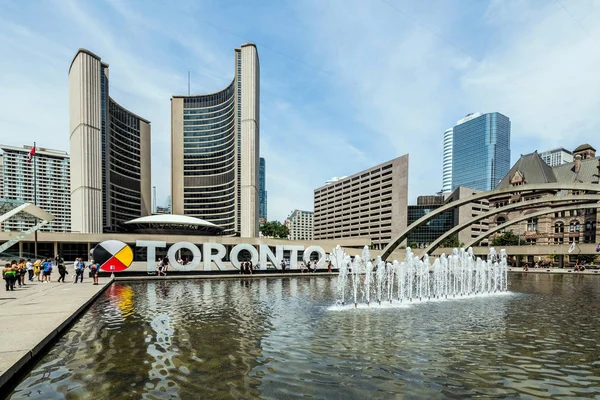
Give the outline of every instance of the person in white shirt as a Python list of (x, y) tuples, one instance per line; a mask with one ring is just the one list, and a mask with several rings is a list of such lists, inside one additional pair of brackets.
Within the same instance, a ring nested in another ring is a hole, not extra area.
[(28, 259), (26, 263), (26, 267), (28, 274), (28, 280), (33, 282), (34, 270), (33, 264), (30, 259)]

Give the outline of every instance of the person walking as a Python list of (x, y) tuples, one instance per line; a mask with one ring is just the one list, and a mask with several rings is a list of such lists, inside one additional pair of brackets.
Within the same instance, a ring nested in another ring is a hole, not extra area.
[(26, 265), (26, 269), (28, 273), (28, 279), (29, 281), (33, 281), (34, 271), (34, 267), (32, 261), (31, 263), (31, 259), (27, 259)]
[(83, 284), (83, 277), (85, 268), (85, 264), (82, 259), (83, 258), (78, 258), (75, 265), (75, 270), (76, 274), (74, 283), (77, 283), (78, 278), (79, 279), (81, 284), (82, 282)]
[(93, 278), (94, 285), (98, 285), (98, 276), (100, 265), (97, 263), (91, 262), (89, 265), (90, 271)]
[(10, 263), (6, 263), (5, 266), (2, 271), (2, 277), (5, 281), (6, 289), (6, 291), (10, 291), (8, 290), (14, 291), (14, 283), (16, 279), (17, 274), (12, 267)]
[(65, 283), (65, 277), (68, 272), (64, 264), (65, 263), (59, 263), (58, 266), (58, 271), (60, 276), (58, 280), (58, 282), (60, 282)]
[(51, 258), (46, 258), (48, 259), (45, 259), (42, 265), (43, 265), (43, 273), (42, 282), (51, 282), (52, 264)]

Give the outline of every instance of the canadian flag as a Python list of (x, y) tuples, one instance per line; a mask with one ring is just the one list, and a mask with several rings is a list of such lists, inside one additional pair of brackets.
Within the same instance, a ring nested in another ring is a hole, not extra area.
[(32, 147), (29, 153), (28, 163), (30, 163), (33, 158), (34, 157), (36, 152), (36, 148), (34, 144), (34, 147)]

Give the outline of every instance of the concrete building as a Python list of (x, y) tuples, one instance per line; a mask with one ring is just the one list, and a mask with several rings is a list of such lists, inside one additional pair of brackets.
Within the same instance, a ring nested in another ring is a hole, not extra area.
[(442, 193), (447, 194), (451, 193), (452, 189), (452, 177), (453, 137), (453, 128), (449, 128), (444, 132), (443, 141), (443, 156), (442, 187)]
[[(472, 219), (478, 215), (489, 211), (490, 208), (488, 200), (483, 199), (463, 205), (454, 209), (454, 227)], [(460, 244), (466, 244), (489, 230), (489, 222), (485, 219), (469, 226), (458, 233), (458, 240)], [(464, 199), (481, 192), (481, 191), (465, 187), (459, 187), (452, 192), (445, 200), (445, 205), (460, 199)], [(481, 242), (481, 246), (486, 246), (488, 243), (487, 239)]]
[(264, 158), (260, 157), (260, 168), (259, 166), (260, 171), (259, 178), (259, 218), (263, 221), (267, 221), (267, 201), (266, 178), (266, 162)]
[(296, 209), (289, 216), (286, 221), (289, 231), (289, 240), (313, 240), (314, 216), (314, 212), (310, 211), (304, 211)]
[[(43, 227), (40, 231), (53, 232), (71, 232), (70, 162), (69, 155), (63, 151), (49, 149), (37, 147), (35, 153), (35, 160), (28, 162), (32, 146), (17, 147), (0, 145), (2, 152), (1, 184), (0, 198), (11, 201), (35, 203), (41, 208), (56, 217), (51, 223)], [(20, 218), (18, 214), (3, 224), (2, 231), (23, 231), (33, 226), (35, 222), (30, 218)], [(34, 196), (34, 190), (37, 185), (37, 194)]]
[(230, 85), (216, 93), (204, 95), (173, 96), (171, 100), (171, 180), (172, 210), (174, 214), (183, 214), (200, 218), (222, 227), (226, 236), (258, 237), (259, 223), (259, 126), (260, 114), (259, 103), (260, 77), (258, 53), (254, 44), (245, 44), (235, 50), (234, 76)]
[(75, 232), (90, 233), (113, 232), (121, 230), (123, 222), (142, 216), (150, 215), (152, 206), (151, 191), (151, 135), (150, 122), (127, 110), (109, 96), (109, 66), (96, 55), (85, 49), (80, 49), (76, 54), (69, 69), (69, 107), (71, 174), (71, 229)]
[[(600, 237), (598, 229), (600, 225), (600, 216), (596, 207), (581, 209), (575, 209), (567, 211), (553, 212), (524, 220), (513, 225), (509, 228), (519, 237), (521, 244), (544, 246), (574, 243), (596, 243)], [(522, 155), (498, 185), (498, 189), (505, 189), (516, 186), (550, 183), (584, 183), (599, 184), (598, 177), (600, 173), (600, 159), (596, 157), (594, 148), (587, 143), (576, 148), (573, 152), (573, 162), (550, 167), (537, 152)], [(490, 207), (499, 208), (507, 205), (529, 200), (568, 196), (575, 193), (557, 190), (536, 191), (512, 195), (509, 194), (495, 197), (490, 199)], [(538, 207), (532, 208), (511, 210), (510, 212), (500, 213), (489, 222), (490, 228), (496, 227), (504, 223), (535, 212), (559, 207), (552, 204), (542, 202)]]
[(457, 122), (453, 129), (452, 154), (452, 190), (462, 186), (478, 190), (493, 190), (508, 171), (510, 167), (510, 122), (509, 118), (497, 112), (482, 114), (483, 113), (470, 114)]
[(573, 162), (573, 153), (563, 148), (558, 148), (550, 150), (541, 152), (539, 154), (543, 161), (548, 165), (552, 167), (568, 163)]
[(360, 237), (369, 237), (374, 249), (383, 248), (392, 238), (397, 236), (407, 225), (408, 163), (408, 154), (350, 176), (337, 180), (314, 191), (314, 240)]

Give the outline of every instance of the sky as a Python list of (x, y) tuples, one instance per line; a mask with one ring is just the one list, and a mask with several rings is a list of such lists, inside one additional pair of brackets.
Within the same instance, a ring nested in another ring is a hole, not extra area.
[(561, 146), (571, 150), (583, 142), (599, 147), (600, 115), (600, 23), (600, 0), (265, 0), (259, 1), (207, 0), (78, 0), (2, 1), (0, 20), (0, 144), (19, 146), (37, 141), (38, 146), (69, 151), (68, 102), (68, 68), (78, 48), (87, 48), (110, 65), (110, 94), (119, 104), (152, 122), (152, 185), (157, 187), (157, 205), (164, 205), (170, 192), (170, 97), (187, 93), (189, 70), (192, 95), (221, 91), (234, 77), (234, 48), (251, 41), (257, 45), (261, 70), (260, 152), (267, 165), (268, 220), (284, 220), (293, 209), (313, 210), (313, 191), (334, 176), (345, 176), (409, 153), (409, 202), (442, 189), (442, 132), (470, 112), (500, 112), (512, 119), (511, 148), (513, 163), (523, 154)]

